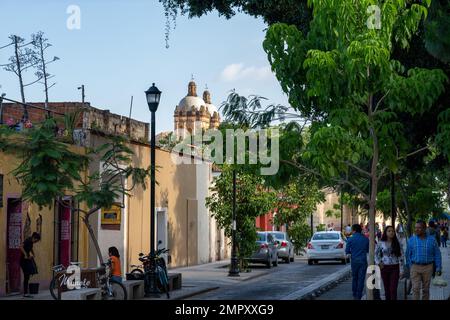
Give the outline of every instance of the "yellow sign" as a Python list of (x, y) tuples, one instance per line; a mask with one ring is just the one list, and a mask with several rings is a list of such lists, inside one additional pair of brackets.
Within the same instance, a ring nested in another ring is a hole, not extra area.
[(110, 225), (120, 225), (121, 223), (121, 212), (122, 208), (118, 205), (114, 205), (110, 208), (102, 208), (101, 211), (101, 224)]

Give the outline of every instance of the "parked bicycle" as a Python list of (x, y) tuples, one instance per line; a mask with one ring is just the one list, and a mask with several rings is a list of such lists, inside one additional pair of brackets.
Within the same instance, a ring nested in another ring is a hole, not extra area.
[[(156, 283), (156, 287), (159, 292), (165, 292), (168, 299), (170, 298), (169, 287), (169, 280), (167, 270), (166, 263), (162, 255), (168, 253), (169, 249), (162, 248), (160, 249), (158, 248), (153, 257), (149, 254), (150, 255), (145, 255), (142, 253), (139, 254), (139, 260), (143, 263), (140, 265), (130, 265), (134, 268), (130, 273), (137, 279), (144, 278), (145, 293), (150, 294), (151, 282), (152, 281), (151, 276), (152, 270), (154, 270)], [(158, 241), (158, 247), (161, 243), (161, 241)]]
[[(111, 278), (111, 261), (109, 260), (95, 271), (95, 278), (97, 283), (92, 284), (88, 279), (80, 279), (81, 283), (71, 284), (81, 289), (84, 288), (100, 288), (101, 290), (102, 299), (107, 300), (127, 300), (127, 291), (123, 284), (118, 282)], [(67, 285), (71, 275), (67, 273), (67, 268), (63, 265), (57, 265), (52, 268), (54, 274), (50, 284), (50, 293), (55, 300), (61, 300), (61, 293), (63, 290), (67, 290)], [(79, 267), (80, 262), (70, 262), (70, 265)]]

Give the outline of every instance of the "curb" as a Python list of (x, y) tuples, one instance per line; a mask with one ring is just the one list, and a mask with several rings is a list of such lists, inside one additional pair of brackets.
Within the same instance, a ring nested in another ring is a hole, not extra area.
[(293, 292), (290, 294), (280, 299), (281, 300), (311, 300), (335, 286), (340, 282), (346, 278), (351, 275), (351, 271), (350, 264), (344, 268), (320, 280), (313, 284)]
[(208, 288), (202, 289), (198, 291), (193, 292), (185, 294), (173, 299), (174, 300), (181, 300), (185, 299), (198, 295), (212, 291), (219, 289), (221, 287), (210, 287)]

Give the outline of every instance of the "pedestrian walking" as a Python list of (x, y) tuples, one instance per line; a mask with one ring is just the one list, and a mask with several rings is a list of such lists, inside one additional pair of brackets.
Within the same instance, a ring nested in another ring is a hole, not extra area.
[(29, 281), (31, 276), (38, 273), (37, 267), (36, 263), (34, 259), (35, 255), (33, 249), (33, 245), (39, 241), (40, 241), (41, 237), (39, 233), (34, 232), (31, 237), (27, 238), (23, 243), (21, 250), (20, 265), (24, 275), (23, 288), (23, 297), (28, 298), (34, 297), (28, 294), (29, 290)]
[(446, 228), (444, 227), (446, 226), (442, 226), (440, 231), (441, 243), (442, 247), (447, 247), (448, 232)]
[(120, 255), (117, 248), (115, 247), (111, 247), (108, 249), (108, 253), (111, 261), (111, 279), (115, 280), (117, 282), (122, 283), (122, 275), (121, 268)]
[(365, 278), (367, 270), (368, 265), (367, 260), (367, 254), (369, 250), (369, 239), (361, 234), (362, 230), (360, 224), (354, 224), (352, 227), (352, 236), (348, 239), (345, 252), (351, 255), (352, 284), (353, 299), (357, 300), (361, 300), (365, 283)]
[(385, 227), (382, 236), (376, 247), (375, 254), (375, 263), (380, 267), (385, 293), (385, 300), (397, 300), (397, 293), (398, 283), (404, 268), (404, 256), (402, 247), (396, 235), (394, 227), (390, 226)]
[(427, 234), (426, 229), (426, 222), (419, 220), (415, 225), (415, 234), (408, 241), (406, 254), (405, 255), (407, 268), (410, 270), (410, 276), (412, 284), (413, 298), (415, 300), (420, 300), (420, 292), (422, 292), (422, 300), (429, 300), (429, 295), (430, 285), (433, 273), (433, 266), (435, 266), (437, 276), (441, 275), (442, 266), (441, 253), (435, 237)]
[(350, 224), (348, 224), (345, 228), (345, 236), (348, 237), (350, 236), (352, 232), (352, 228)]

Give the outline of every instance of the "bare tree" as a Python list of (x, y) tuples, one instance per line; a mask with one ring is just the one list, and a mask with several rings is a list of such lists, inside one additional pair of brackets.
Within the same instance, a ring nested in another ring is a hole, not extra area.
[(38, 62), (36, 67), (37, 71), (35, 74), (38, 79), (38, 81), (43, 80), (43, 82), (39, 82), (44, 85), (45, 99), (45, 109), (48, 110), (48, 104), (49, 100), (48, 93), (49, 89), (55, 85), (56, 83), (49, 85), (48, 81), (55, 76), (50, 74), (47, 71), (47, 66), (50, 64), (60, 59), (55, 55), (51, 61), (46, 61), (45, 54), (47, 49), (52, 46), (45, 37), (43, 32), (39, 31), (38, 33), (32, 35), (32, 44), (35, 49), (36, 55), (37, 53), (37, 58)]
[(26, 103), (24, 88), (37, 82), (38, 81), (34, 81), (25, 85), (23, 76), (25, 71), (30, 68), (35, 66), (38, 62), (37, 57), (35, 51), (28, 47), (32, 42), (26, 43), (24, 39), (16, 35), (12, 35), (8, 38), (10, 38), (13, 44), (14, 48), (14, 55), (9, 58), (10, 63), (5, 65), (5, 70), (14, 73), (18, 78), (20, 87), (22, 103)]

